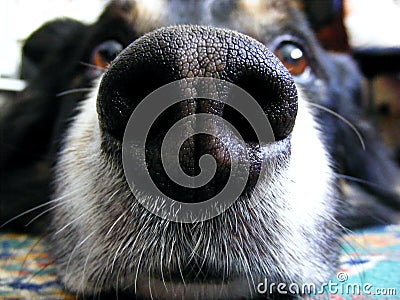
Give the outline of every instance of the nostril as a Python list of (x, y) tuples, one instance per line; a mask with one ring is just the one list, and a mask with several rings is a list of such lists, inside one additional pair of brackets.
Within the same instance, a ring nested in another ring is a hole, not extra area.
[(292, 79), (290, 75), (283, 73), (277, 78), (273, 78), (265, 77), (265, 74), (256, 72), (251, 73), (238, 76), (234, 83), (249, 93), (260, 105), (267, 115), (273, 129), (275, 140), (281, 140), (287, 137), (292, 132), (297, 112), (297, 101), (292, 100), (297, 98), (297, 90), (292, 85)]
[(174, 80), (173, 76), (169, 76), (171, 73), (170, 69), (156, 60), (148, 62), (140, 57), (146, 54), (135, 48), (132, 53), (122, 54), (122, 59), (116, 59), (115, 63), (112, 63), (102, 79), (98, 96), (97, 107), (101, 128), (106, 132), (118, 140), (122, 140), (125, 128), (130, 116), (137, 105), (147, 96), (158, 88)]
[(245, 142), (250, 143), (259, 143), (258, 138), (256, 133), (250, 122), (239, 112), (233, 108), (229, 105), (225, 105), (223, 113), (223, 118), (230, 123), (233, 127), (237, 129), (239, 133)]
[[(274, 133), (275, 140), (281, 140), (285, 138), (292, 132), (297, 114), (297, 91), (292, 76), (278, 59), (263, 45), (254, 40), (250, 39), (243, 49), (239, 49), (240, 56), (235, 50), (229, 55), (226, 69), (226, 73), (231, 82), (240, 87), (248, 93), (260, 104), (268, 118)], [(243, 41), (239, 39), (239, 44), (243, 45)]]

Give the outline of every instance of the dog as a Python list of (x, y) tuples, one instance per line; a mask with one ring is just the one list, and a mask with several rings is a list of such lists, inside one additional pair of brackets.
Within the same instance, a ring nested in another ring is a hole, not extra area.
[[(344, 229), (398, 221), (400, 198), (395, 189), (396, 167), (373, 126), (361, 109), (361, 75), (349, 55), (327, 53), (320, 47), (297, 3), (284, 0), (229, 0), (185, 1), (181, 0), (127, 1), (111, 1), (95, 24), (89, 25), (70, 20), (47, 23), (27, 41), (23, 54), (30, 59), (27, 72), (30, 84), (13, 103), (6, 106), (0, 120), (3, 133), (1, 155), (3, 213), (2, 220), (10, 229), (17, 230), (29, 221), (31, 231), (36, 232), (47, 226), (47, 239), (56, 262), (59, 277), (66, 289), (83, 297), (118, 292), (137, 297), (160, 299), (245, 299), (258, 297), (257, 285), (265, 279), (272, 283), (320, 285), (328, 280), (335, 270), (340, 249), (339, 239)], [(230, 85), (218, 90), (219, 82), (228, 82), (251, 96), (261, 109), (273, 134), (274, 141), (261, 142), (250, 120), (221, 99), (205, 99), (198, 96), (200, 87), (196, 85), (198, 78), (215, 79), (219, 97), (229, 95)], [(189, 219), (194, 210), (183, 220), (160, 210), (169, 198), (177, 200), (179, 207), (191, 207), (217, 195), (228, 181), (235, 161), (248, 166), (247, 176), (239, 196), (212, 216)], [(173, 124), (195, 115), (176, 136), (181, 140), (176, 158), (184, 174), (192, 178), (202, 174), (201, 156), (212, 156), (215, 163), (215, 177), (201, 187), (180, 187), (170, 179), (164, 165), (162, 151), (163, 138)], [(153, 92), (177, 80), (184, 100), (161, 111), (148, 130), (143, 150), (134, 137), (124, 146), (129, 130), (137, 130), (140, 126), (130, 126), (130, 118)], [(129, 179), (129, 169), (135, 175), (144, 166), (162, 194), (159, 198)], [(39, 37), (54, 30), (60, 38), (49, 47), (39, 42)], [(220, 118), (229, 121), (242, 135), (243, 144), (219, 123)], [(201, 127), (217, 133), (218, 137), (197, 130), (200, 114), (220, 117), (207, 119)], [(266, 297), (278, 298), (295, 297), (272, 290)], [(124, 151), (133, 157), (135, 163), (125, 164)], [(37, 212), (39, 222), (30, 222), (29, 212)], [(50, 211), (50, 225), (43, 217)]]

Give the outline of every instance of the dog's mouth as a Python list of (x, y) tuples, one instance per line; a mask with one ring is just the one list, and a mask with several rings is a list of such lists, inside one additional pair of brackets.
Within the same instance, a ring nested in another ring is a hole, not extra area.
[(138, 296), (147, 299), (151, 298), (158, 299), (200, 299), (204, 298), (211, 299), (246, 299), (248, 298), (255, 299), (258, 295), (255, 287), (250, 289), (251, 286), (246, 279), (240, 279), (229, 282), (190, 282), (184, 283), (181, 281), (173, 282), (169, 282), (157, 279), (144, 278), (138, 281), (137, 286), (139, 292)]
[[(170, 241), (176, 243), (175, 250), (170, 253), (169, 244), (158, 253), (160, 262), (146, 269), (139, 271), (133, 281), (129, 282), (127, 292), (147, 299), (253, 299), (260, 295), (256, 287), (265, 280), (266, 276), (271, 276), (265, 271), (260, 273), (261, 263), (253, 261), (248, 261), (250, 253), (243, 253), (248, 251), (246, 245), (235, 246), (231, 243), (230, 247), (237, 248), (232, 252), (227, 245), (217, 245), (216, 241), (211, 239), (220, 239), (219, 234), (212, 235), (204, 234), (203, 239), (198, 239), (199, 244), (189, 248), (187, 239), (191, 239), (183, 228), (182, 241)], [(288, 279), (282, 274), (269, 277), (272, 281), (279, 277), (283, 283)], [(239, 241), (233, 242), (234, 239), (239, 240), (242, 233), (231, 233), (237, 237), (231, 237), (232, 243), (240, 243)], [(191, 228), (195, 231), (195, 225), (189, 224), (183, 224), (185, 229)], [(227, 243), (222, 238), (219, 243)], [(237, 251), (244, 251), (241, 253), (234, 253)], [(185, 247), (187, 251), (180, 249)], [(223, 224), (215, 224), (220, 226)]]

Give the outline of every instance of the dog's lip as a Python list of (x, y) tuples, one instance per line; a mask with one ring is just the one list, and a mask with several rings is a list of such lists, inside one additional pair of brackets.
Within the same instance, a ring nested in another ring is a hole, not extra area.
[(222, 277), (222, 276), (217, 278), (215, 277), (209, 277), (211, 278), (206, 277), (202, 279), (198, 278), (191, 278), (183, 275), (178, 275), (176, 274), (173, 278), (167, 279), (163, 278), (158, 275), (151, 277), (155, 280), (159, 280), (165, 283), (167, 283), (173, 285), (178, 285), (183, 283), (188, 284), (193, 284), (208, 285), (206, 284), (220, 285), (227, 284), (234, 280), (227, 280), (227, 279)]
[(136, 291), (138, 296), (147, 298), (166, 299), (198, 299), (199, 292), (202, 296), (207, 295), (209, 299), (245, 299), (256, 296), (256, 291), (251, 288), (246, 278), (239, 278), (224, 282), (220, 281), (208, 282), (204, 281), (194, 282), (185, 282), (181, 281), (177, 282), (172, 281), (168, 281), (153, 277), (144, 276), (135, 283)]
[(210, 268), (201, 267), (200, 269), (196, 270), (193, 268), (188, 271), (176, 270), (166, 270), (161, 274), (153, 274), (152, 278), (156, 280), (160, 280), (165, 283), (168, 283), (174, 285), (178, 285), (183, 283), (188, 284), (202, 284), (204, 285), (209, 284), (213, 284), (220, 285), (228, 283), (238, 278), (232, 276), (228, 278), (222, 271), (214, 270), (214, 271)]

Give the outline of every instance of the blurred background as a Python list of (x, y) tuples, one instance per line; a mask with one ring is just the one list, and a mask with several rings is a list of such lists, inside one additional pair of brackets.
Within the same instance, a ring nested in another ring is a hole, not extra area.
[[(88, 23), (94, 22), (108, 0), (8, 0), (0, 0), (0, 43), (2, 47), (2, 54), (0, 58), (0, 77), (5, 78), (17, 78), (20, 59), (20, 48), (23, 41), (31, 33), (46, 21), (59, 17), (70, 17)], [(334, 1), (320, 0), (306, 1), (308, 3), (314, 3), (315, 19), (325, 25), (323, 20), (318, 20), (318, 16), (323, 19), (331, 9), (337, 10), (342, 2), (344, 11), (343, 19), (348, 35), (349, 44), (353, 47), (400, 47), (400, 0), (338, 0)]]
[(37, 0), (33, 1), (29, 0), (0, 0), (0, 43), (2, 46), (2, 54), (0, 58), (0, 76), (3, 78), (19, 78), (19, 71), (21, 48), (23, 42), (31, 33), (45, 22), (58, 17), (70, 17), (88, 23), (94, 22), (108, 1), (104, 0)]

